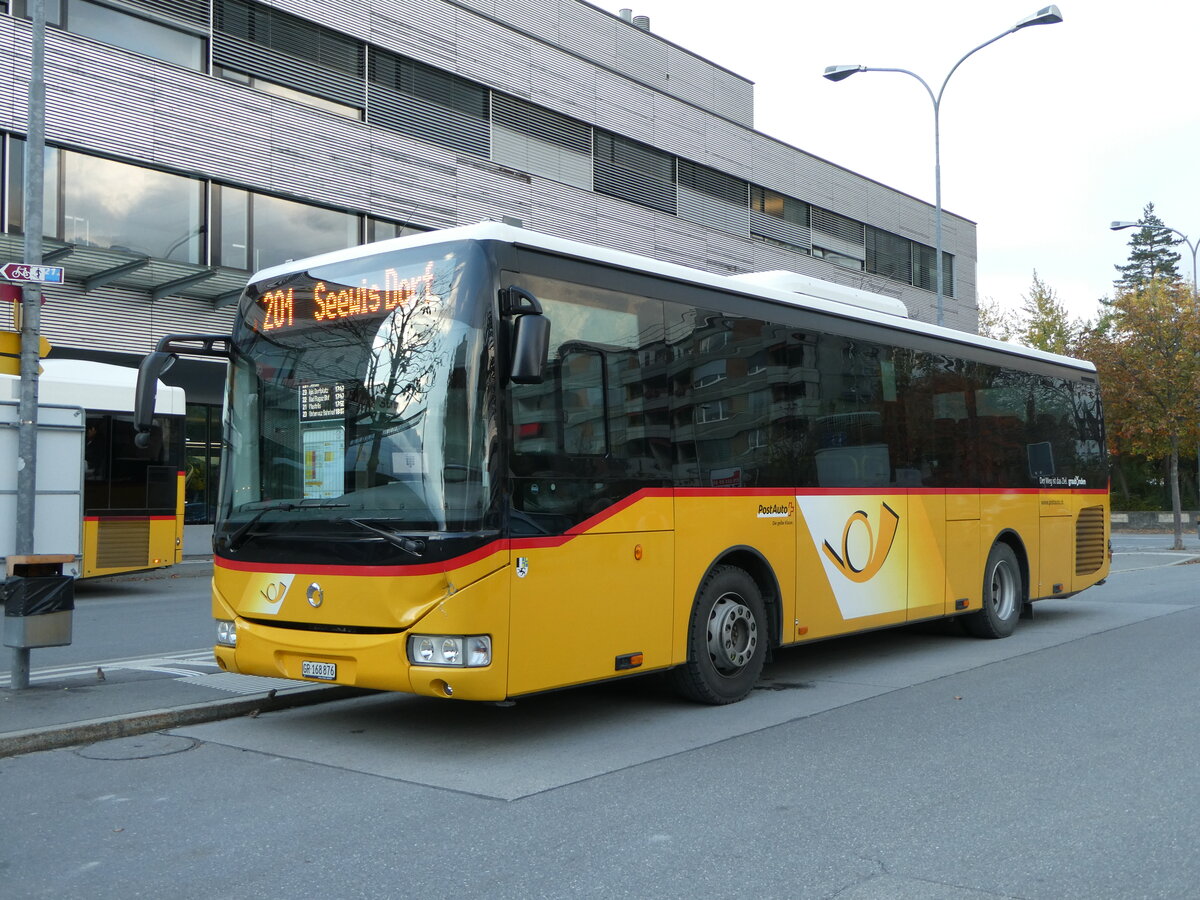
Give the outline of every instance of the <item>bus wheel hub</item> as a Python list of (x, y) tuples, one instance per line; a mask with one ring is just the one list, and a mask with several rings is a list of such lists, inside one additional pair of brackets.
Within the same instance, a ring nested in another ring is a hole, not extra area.
[(708, 650), (715, 665), (721, 672), (734, 672), (740, 669), (753, 657), (757, 644), (757, 625), (751, 611), (737, 595), (727, 594), (719, 598), (712, 608), (708, 624)]

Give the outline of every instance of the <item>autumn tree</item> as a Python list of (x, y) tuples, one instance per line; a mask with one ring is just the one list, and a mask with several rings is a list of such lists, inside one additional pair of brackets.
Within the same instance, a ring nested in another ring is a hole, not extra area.
[(1178, 269), (1180, 254), (1173, 249), (1183, 240), (1172, 233), (1154, 213), (1154, 203), (1148, 203), (1138, 223), (1142, 226), (1129, 240), (1130, 252), (1127, 264), (1114, 266), (1121, 275), (1114, 283), (1118, 291), (1129, 291), (1141, 289), (1155, 281), (1176, 282), (1180, 280)]
[(978, 305), (978, 333), (983, 336), (1002, 341), (1009, 341), (1014, 338), (1018, 330), (1018, 324), (1014, 313), (1000, 304), (992, 298), (980, 298)]
[(1084, 320), (1072, 319), (1054, 289), (1047, 285), (1034, 269), (1032, 282), (1028, 293), (1022, 296), (1021, 306), (1015, 311), (1005, 308), (992, 299), (983, 299), (979, 305), (979, 334), (999, 340), (1017, 342), (1029, 347), (1063, 355), (1072, 355), (1081, 334), (1092, 326)]
[(1065, 307), (1059, 299), (1056, 292), (1042, 281), (1034, 269), (1032, 283), (1029, 293), (1023, 296), (1020, 319), (1021, 325), (1016, 336), (1026, 346), (1067, 356), (1072, 352), (1082, 326), (1078, 321), (1072, 322)]
[(1196, 402), (1200, 391), (1200, 314), (1190, 288), (1175, 280), (1152, 280), (1140, 288), (1120, 291), (1111, 302), (1104, 324), (1089, 332), (1080, 350), (1098, 366), (1104, 391), (1107, 426), (1114, 441), (1136, 453), (1167, 460), (1174, 521), (1175, 549), (1183, 549), (1179, 462), (1181, 447), (1195, 447), (1200, 435)]

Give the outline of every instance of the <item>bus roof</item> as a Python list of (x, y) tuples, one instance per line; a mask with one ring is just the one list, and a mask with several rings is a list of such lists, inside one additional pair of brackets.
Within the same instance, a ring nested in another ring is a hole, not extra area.
[(907, 318), (905, 305), (894, 298), (797, 273), (775, 271), (724, 276), (620, 250), (588, 244), (496, 222), (482, 222), (474, 225), (453, 227), (352, 247), (264, 269), (252, 276), (251, 283), (325, 265), (366, 258), (383, 252), (469, 240), (502, 242), (572, 258), (594, 262), (825, 313), (843, 318), (877, 324), (918, 335), (992, 350), (1009, 355), (1048, 362), (1094, 373), (1095, 367), (1092, 363)]
[[(38, 403), (81, 407), (91, 411), (133, 412), (137, 369), (87, 360), (45, 358), (39, 361), (43, 371), (38, 380)], [(186, 411), (184, 389), (166, 385), (159, 382), (155, 412), (164, 415), (184, 415)], [(3, 376), (11, 385), (9, 389), (12, 401), (19, 399), (20, 379), (13, 376)]]

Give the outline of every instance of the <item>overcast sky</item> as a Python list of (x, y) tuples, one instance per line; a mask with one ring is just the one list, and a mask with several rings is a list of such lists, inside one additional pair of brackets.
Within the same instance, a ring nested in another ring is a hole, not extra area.
[[(1164, 223), (1200, 240), (1200, 5), (1181, 0), (1063, 0), (1063, 23), (1024, 29), (988, 46), (963, 63), (950, 80), (941, 107), (942, 188), (944, 209), (978, 222), (978, 294), (1015, 309), (1029, 289), (1035, 269), (1075, 316), (1095, 317), (1097, 298), (1111, 295), (1115, 264), (1127, 261), (1131, 231), (1110, 232), (1111, 220), (1137, 220), (1150, 201)], [(934, 202), (933, 102), (917, 80), (899, 73), (859, 73), (837, 84), (820, 77), (827, 64), (851, 64), (912, 69), (938, 91), (950, 68), (966, 53), (1039, 9), (1039, 0), (744, 0), (717, 6), (692, 0), (633, 0), (596, 4), (613, 13), (626, 6), (648, 17), (654, 33), (755, 82), (755, 123), (757, 130), (928, 202)], [(1181, 275), (1191, 276), (1191, 252), (1181, 246)]]

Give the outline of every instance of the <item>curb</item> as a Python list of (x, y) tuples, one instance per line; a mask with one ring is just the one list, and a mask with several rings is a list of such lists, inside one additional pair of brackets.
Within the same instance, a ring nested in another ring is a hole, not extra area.
[(0, 734), (0, 758), (73, 746), (231, 718), (346, 699), (372, 693), (363, 689), (344, 687), (322, 687), (294, 690), (279, 694), (274, 690), (255, 696), (208, 702), (173, 708), (151, 710), (54, 726)]

